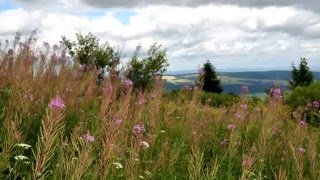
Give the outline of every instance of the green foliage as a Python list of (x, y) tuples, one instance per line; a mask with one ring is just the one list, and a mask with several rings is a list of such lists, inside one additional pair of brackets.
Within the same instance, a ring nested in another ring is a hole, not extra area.
[(221, 81), (222, 80), (218, 79), (218, 76), (215, 70), (215, 68), (210, 61), (207, 61), (203, 66), (201, 70), (202, 70), (202, 73), (200, 75), (200, 81), (204, 81), (203, 82), (202, 90), (208, 92), (220, 93), (224, 90), (223, 89), (221, 85)]
[(71, 57), (76, 59), (80, 64), (84, 66), (85, 70), (87, 70), (93, 68), (93, 67), (98, 68), (111, 68), (112, 66), (112, 62), (113, 58), (118, 56), (118, 53), (106, 42), (102, 44), (99, 44), (99, 39), (91, 33), (86, 34), (84, 35), (80, 33), (76, 33), (77, 42), (67, 39), (64, 35), (62, 38), (62, 42), (66, 47), (69, 51), (69, 53)]
[(320, 126), (320, 109), (317, 104), (318, 102), (319, 104), (320, 96), (319, 90), (320, 88), (320, 81), (316, 81), (309, 86), (300, 86), (296, 87), (290, 94), (289, 93), (286, 99), (286, 103), (294, 109), (298, 109), (303, 112), (302, 113), (302, 118), (304, 119), (312, 125), (317, 127)]
[(130, 64), (130, 69), (127, 78), (132, 80), (134, 88), (143, 90), (152, 88), (156, 76), (160, 76), (166, 71), (166, 67), (170, 65), (167, 62), (167, 58), (166, 49), (161, 49), (161, 45), (156, 44), (151, 45), (147, 57), (140, 60), (138, 59), (137, 54), (131, 59)]
[(298, 87), (293, 90), (288, 94), (287, 94), (285, 99), (287, 104), (294, 108), (296, 108), (307, 105), (308, 102), (312, 102), (316, 100), (320, 100), (320, 95), (319, 91), (320, 87), (320, 82), (318, 81), (316, 81), (307, 87)]
[(207, 104), (215, 107), (224, 106), (231, 106), (239, 101), (239, 97), (237, 95), (229, 93), (230, 94), (222, 94), (206, 92), (202, 92), (200, 97), (202, 105), (203, 104)]
[(313, 74), (310, 70), (308, 66), (307, 59), (305, 58), (301, 58), (301, 63), (300, 61), (299, 69), (297, 69), (293, 64), (292, 66), (291, 77), (291, 81), (289, 81), (289, 87), (292, 89), (296, 88), (298, 86), (307, 86), (311, 84), (313, 80)]

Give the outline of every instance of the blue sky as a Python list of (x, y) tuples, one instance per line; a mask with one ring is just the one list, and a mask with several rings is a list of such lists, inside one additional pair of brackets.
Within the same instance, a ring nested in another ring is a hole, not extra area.
[(141, 44), (143, 53), (147, 51), (149, 46), (154, 42), (158, 42), (166, 48), (170, 65), (169, 70), (184, 70), (195, 69), (209, 58), (218, 69), (242, 69), (267, 68), (271, 69), (290, 68), (292, 62), (297, 63), (302, 56), (308, 58), (311, 67), (320, 67), (320, 1), (310, 0), (308, 4), (301, 1), (281, 0), (263, 0), (259, 1), (243, 0), (192, 0), (162, 0), (138, 1), (126, 0), (121, 1), (113, 0), (49, 0), (45, 1), (39, 0), (0, 0), (0, 39), (12, 38), (16, 31), (20, 31), (27, 36), (33, 29), (37, 29), (39, 42), (45, 41), (51, 44), (57, 43), (63, 34), (72, 39), (76, 31), (91, 32), (98, 36), (102, 41), (107, 41), (115, 47), (125, 48), (125, 57), (129, 58), (137, 45)]

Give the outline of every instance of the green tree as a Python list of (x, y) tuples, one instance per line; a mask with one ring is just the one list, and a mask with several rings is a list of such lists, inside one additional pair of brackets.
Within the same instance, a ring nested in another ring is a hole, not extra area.
[(199, 79), (203, 82), (202, 90), (208, 92), (219, 93), (223, 92), (223, 89), (221, 85), (221, 80), (219, 79), (217, 74), (215, 68), (209, 60), (202, 66)]
[(85, 70), (89, 70), (93, 68), (98, 68), (96, 69), (102, 68), (104, 73), (104, 68), (112, 68), (114, 65), (113, 59), (118, 56), (118, 53), (106, 42), (100, 45), (99, 43), (99, 39), (91, 33), (86, 34), (84, 35), (80, 33), (76, 33), (76, 37), (77, 39), (76, 41), (72, 41), (68, 39), (64, 36), (62, 38), (62, 42), (66, 47), (71, 57), (78, 61), (84, 68)]
[(307, 60), (308, 59), (304, 58), (299, 59), (301, 60), (300, 64), (297, 70), (293, 63), (292, 68), (291, 75), (291, 79), (289, 82), (289, 88), (292, 89), (296, 88), (298, 86), (308, 86), (312, 83), (313, 79), (313, 74), (311, 70), (310, 70), (308, 66)]
[(138, 89), (143, 90), (152, 88), (155, 80), (156, 75), (161, 77), (164, 72), (166, 71), (166, 67), (170, 64), (167, 63), (167, 58), (166, 49), (162, 49), (160, 44), (154, 43), (155, 44), (151, 45), (148, 51), (148, 56), (140, 60), (139, 59), (137, 55), (140, 48), (138, 45), (137, 52), (132, 58), (129, 65), (129, 73), (127, 74), (127, 78), (132, 80), (134, 89)]

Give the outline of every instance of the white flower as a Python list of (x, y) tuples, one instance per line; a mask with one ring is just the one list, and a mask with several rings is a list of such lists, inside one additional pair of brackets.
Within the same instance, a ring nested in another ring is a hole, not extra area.
[(139, 175), (140, 180), (141, 179), (143, 179), (145, 178), (141, 175)]
[(143, 141), (141, 141), (140, 144), (142, 146), (146, 149), (150, 146), (149, 145), (147, 142)]
[(115, 165), (117, 169), (122, 169), (123, 167), (123, 165), (122, 164), (118, 162), (114, 162), (113, 164)]
[(165, 130), (161, 130), (160, 133), (165, 133)]
[(20, 161), (27, 160), (29, 159), (27, 157), (22, 155), (19, 155), (14, 157), (15, 159)]
[(31, 145), (26, 144), (22, 143), (18, 144), (16, 144), (16, 146), (21, 147), (27, 149), (31, 148)]

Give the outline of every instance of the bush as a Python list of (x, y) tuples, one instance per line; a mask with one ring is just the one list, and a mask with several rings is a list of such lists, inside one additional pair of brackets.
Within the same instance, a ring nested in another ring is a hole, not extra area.
[(200, 97), (202, 105), (203, 104), (207, 104), (215, 107), (224, 106), (230, 106), (239, 101), (239, 97), (237, 95), (229, 93), (230, 94), (221, 94), (205, 92), (202, 92)]
[(309, 123), (314, 126), (319, 127), (320, 125), (320, 116), (319, 118), (320, 112), (319, 104), (320, 96), (319, 90), (320, 88), (320, 82), (318, 81), (316, 82), (315, 82), (309, 86), (302, 86), (304, 87), (299, 86), (293, 90), (290, 94), (287, 95), (286, 99), (286, 103), (294, 110), (298, 110), (302, 111), (302, 118)]

